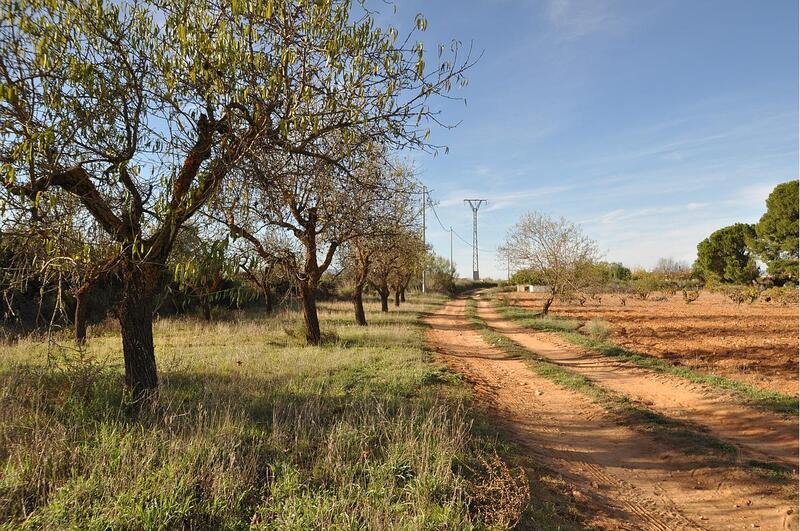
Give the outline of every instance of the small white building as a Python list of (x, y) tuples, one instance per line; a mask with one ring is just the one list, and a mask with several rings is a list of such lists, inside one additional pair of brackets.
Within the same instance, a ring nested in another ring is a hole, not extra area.
[(542, 293), (546, 293), (550, 291), (550, 287), (545, 285), (516, 285), (517, 292)]

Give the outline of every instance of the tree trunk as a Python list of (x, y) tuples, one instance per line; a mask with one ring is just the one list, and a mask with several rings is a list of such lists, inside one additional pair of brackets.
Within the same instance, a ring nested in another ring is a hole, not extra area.
[(300, 293), (303, 307), (304, 321), (306, 333), (306, 340), (309, 345), (318, 345), (321, 341), (321, 333), (317, 311), (315, 293), (316, 289), (307, 282), (302, 282), (300, 288)]
[(80, 345), (84, 345), (86, 340), (87, 318), (87, 298), (91, 284), (85, 283), (78, 288), (75, 293), (74, 329), (75, 340)]
[(266, 309), (266, 314), (271, 314), (273, 310), (273, 307), (271, 291), (269, 286), (267, 286), (263, 289)]
[(400, 290), (400, 302), (406, 302), (405, 291), (405, 287)]
[(388, 303), (389, 293), (389, 289), (380, 289), (379, 293), (381, 301), (381, 312), (388, 313), (389, 309)]
[(136, 402), (157, 398), (158, 381), (153, 339), (153, 312), (160, 285), (160, 278), (163, 268), (156, 265), (146, 266), (139, 264), (128, 264), (129, 269), (124, 274), (122, 298), (119, 305), (119, 311), (125, 368), (125, 382)]
[(212, 321), (211, 320), (211, 308), (210, 304), (207, 300), (203, 300), (201, 304), (202, 304), (202, 311), (203, 319), (208, 322)]
[(400, 290), (398, 289), (397, 288), (394, 292), (394, 303), (395, 307), (399, 307), (400, 305), (401, 300), (400, 299)]
[(550, 307), (554, 299), (552, 296), (545, 301), (542, 312), (542, 315), (547, 315)]
[(361, 326), (366, 326), (367, 324), (363, 303), (363, 285), (356, 285), (354, 289), (353, 296), (353, 301), (355, 313), (355, 319), (357, 324)]

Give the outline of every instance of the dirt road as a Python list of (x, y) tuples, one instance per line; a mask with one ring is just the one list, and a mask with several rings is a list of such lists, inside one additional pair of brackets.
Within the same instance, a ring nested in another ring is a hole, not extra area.
[(787, 465), (796, 470), (798, 463), (798, 419), (769, 413), (738, 404), (729, 399), (711, 394), (699, 386), (678, 378), (632, 367), (615, 360), (570, 344), (552, 333), (535, 331), (523, 328), (500, 316), (488, 300), (478, 300), (478, 314), (490, 327), (512, 339), (531, 351), (562, 366), (586, 376), (605, 387), (645, 403), (650, 408), (669, 417), (679, 418), (705, 427), (717, 437), (733, 444), (743, 450), (742, 460), (750, 458)]
[(780, 486), (769, 482), (745, 469), (707, 464), (700, 456), (689, 457), (629, 428), (618, 425), (601, 408), (579, 393), (564, 389), (533, 373), (523, 360), (508, 358), (500, 351), (486, 344), (480, 335), (465, 320), (465, 299), (449, 302), (428, 320), (430, 327), (428, 340), (444, 362), (465, 376), (474, 387), (477, 399), (490, 413), (498, 428), (541, 464), (559, 473), (569, 483), (576, 502), (582, 509), (586, 525), (604, 529), (753, 529), (797, 529), (797, 516), (794, 501), (786, 497)]

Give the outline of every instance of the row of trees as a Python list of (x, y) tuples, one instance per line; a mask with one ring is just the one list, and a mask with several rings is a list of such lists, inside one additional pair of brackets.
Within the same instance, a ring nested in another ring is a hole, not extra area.
[[(429, 124), (441, 122), (431, 103), (462, 83), (471, 59), (460, 54), (460, 46), (440, 47), (438, 59), (431, 69), (422, 45), (413, 35), (427, 26), (421, 15), (405, 39), (392, 27), (380, 28), (366, 9), (347, 0), (270, 0), (193, 2), (188, 0), (71, 2), (71, 0), (5, 2), (0, 10), (0, 162), (2, 166), (2, 238), (31, 249), (3, 273), (5, 282), (21, 292), (32, 270), (65, 279), (79, 309), (81, 294), (105, 275), (113, 274), (120, 284), (116, 310), (121, 330), (126, 383), (136, 399), (155, 395), (158, 380), (153, 340), (153, 316), (168, 276), (213, 293), (224, 274), (223, 257), (240, 256), (237, 268), (261, 280), (282, 268), (301, 294), (309, 343), (320, 341), (314, 290), (340, 250), (352, 268), (356, 288), (371, 277), (386, 306), (390, 287), (403, 292), (424, 249), (414, 234), (412, 199), (415, 192), (408, 170), (395, 163), (389, 154), (403, 148), (437, 149), (429, 143)], [(175, 263), (174, 251), (185, 238), (193, 259)], [(362, 302), (355, 296), (356, 315)]]
[[(582, 304), (587, 297), (598, 298), (605, 292), (616, 293), (623, 305), (629, 295), (644, 299), (656, 291), (671, 293), (682, 291), (685, 301), (689, 303), (697, 299), (700, 287), (722, 285), (720, 290), (737, 303), (758, 300), (763, 290), (769, 299), (796, 300), (796, 292), (789, 294), (771, 286), (796, 285), (798, 277), (798, 180), (777, 185), (767, 200), (767, 211), (756, 225), (738, 223), (715, 232), (698, 245), (698, 257), (693, 267), (671, 259), (660, 259), (652, 271), (632, 271), (618, 263), (602, 262), (595, 242), (585, 235), (578, 226), (562, 218), (553, 219), (536, 212), (527, 213), (512, 227), (499, 251), (517, 271), (510, 281), (514, 284), (534, 284), (543, 286), (548, 290), (542, 309), (545, 315), (556, 297), (576, 299)], [(760, 275), (759, 260), (766, 265), (768, 276), (757, 281)]]

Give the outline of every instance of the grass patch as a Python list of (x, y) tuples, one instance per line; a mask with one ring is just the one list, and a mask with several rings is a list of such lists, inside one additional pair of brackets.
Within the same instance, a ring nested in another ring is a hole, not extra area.
[(47, 364), (48, 345), (31, 338), (0, 349), (0, 520), (8, 528), (376, 528), (502, 528), (514, 523), (524, 508), (528, 484), (498, 456), (498, 442), (474, 429), (467, 388), (431, 360), (417, 319), (442, 300), (420, 299), (383, 315), (374, 303), (368, 304), (369, 328), (341, 321), (348, 303), (321, 303), (320, 318), (331, 339), (319, 347), (304, 346), (284, 332), (300, 315), (286, 311), (270, 317), (251, 313), (232, 313), (223, 321), (207, 323), (191, 318), (163, 319), (156, 322), (155, 337), (162, 384), (160, 405), (131, 419), (122, 387), (120, 335), (106, 329), (90, 337), (87, 351), (76, 356), (64, 350)]
[[(550, 315), (542, 317), (531, 311), (498, 302), (496, 306), (501, 315), (514, 321), (524, 327), (536, 330), (557, 332), (565, 339), (573, 344), (654, 372), (676, 376), (692, 382), (730, 393), (740, 402), (779, 414), (798, 415), (798, 398), (780, 392), (764, 389), (736, 380), (722, 376), (697, 371), (682, 365), (675, 365), (657, 357), (626, 349), (606, 339), (584, 335), (576, 331), (579, 325), (575, 319), (558, 317)], [(563, 321), (562, 325), (554, 324), (559, 321)]]

